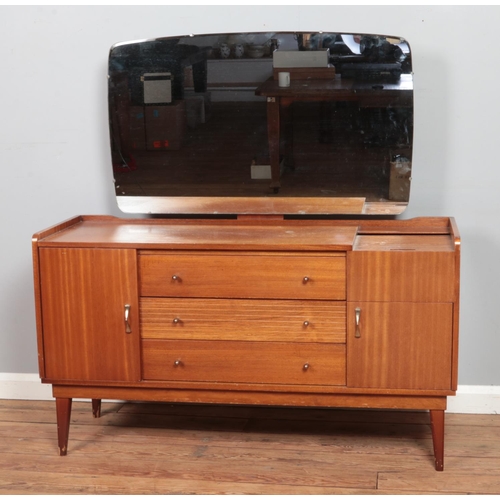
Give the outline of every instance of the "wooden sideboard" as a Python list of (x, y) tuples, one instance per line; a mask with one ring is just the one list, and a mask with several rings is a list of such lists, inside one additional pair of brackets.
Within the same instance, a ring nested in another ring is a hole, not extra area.
[(59, 454), (66, 455), (72, 398), (92, 398), (94, 416), (99, 416), (101, 399), (210, 403), (430, 410), (436, 470), (443, 470), (444, 440), (444, 413), (447, 396), (454, 395), (457, 385), (460, 236), (453, 218), (420, 218), (404, 220), (129, 219), (82, 215), (33, 235), (33, 249), (39, 367), (42, 382), (52, 384), (56, 402)]

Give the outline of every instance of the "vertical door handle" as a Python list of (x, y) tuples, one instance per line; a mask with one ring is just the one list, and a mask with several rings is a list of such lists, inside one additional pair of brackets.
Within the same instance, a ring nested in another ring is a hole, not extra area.
[(355, 338), (360, 338), (361, 336), (360, 328), (360, 324), (361, 308), (357, 307), (356, 309), (355, 307), (355, 322), (356, 326), (355, 333)]
[(125, 304), (124, 308), (125, 310), (124, 316), (125, 324), (125, 332), (128, 333), (132, 333), (131, 327), (129, 321), (130, 310), (131, 306), (129, 304)]

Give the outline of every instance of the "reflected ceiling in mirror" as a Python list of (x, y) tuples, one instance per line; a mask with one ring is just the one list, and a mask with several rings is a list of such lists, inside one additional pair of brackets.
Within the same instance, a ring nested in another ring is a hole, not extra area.
[(109, 115), (113, 173), (118, 204), (121, 210), (128, 213), (289, 214), (398, 214), (404, 210), (409, 200), (411, 177), (413, 131), (413, 81), (410, 48), (403, 38), (377, 35), (315, 32), (286, 33), (269, 32), (180, 36), (116, 44), (111, 49), (109, 59)]

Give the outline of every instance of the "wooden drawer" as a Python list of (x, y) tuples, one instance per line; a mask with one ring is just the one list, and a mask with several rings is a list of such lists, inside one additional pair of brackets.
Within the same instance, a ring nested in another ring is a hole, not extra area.
[(348, 300), (373, 301), (444, 302), (453, 302), (456, 298), (457, 287), (456, 264), (456, 256), (450, 236), (378, 235), (357, 237), (355, 251), (349, 252), (348, 281)]
[(268, 300), (224, 299), (156, 298), (142, 298), (140, 302), (141, 334), (142, 338), (157, 339), (206, 340), (237, 340), (344, 343), (346, 339), (346, 303), (338, 301)]
[(202, 341), (143, 340), (143, 380), (199, 381), (247, 383), (335, 385), (346, 385), (346, 353), (345, 344), (327, 344), (267, 342)]
[(207, 297), (248, 298), (345, 300), (346, 292), (346, 274), (345, 253), (330, 254), (326, 256), (289, 254), (209, 253), (197, 253), (141, 252), (139, 258), (140, 296), (173, 297)]

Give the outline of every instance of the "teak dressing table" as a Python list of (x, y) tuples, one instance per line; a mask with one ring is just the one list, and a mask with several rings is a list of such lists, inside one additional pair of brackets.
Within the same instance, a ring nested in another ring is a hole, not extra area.
[(460, 238), (453, 218), (420, 218), (403, 221), (360, 220), (332, 221), (262, 220), (124, 220), (111, 217), (76, 217), (35, 235), (33, 241), (40, 372), (43, 382), (52, 384), (56, 402), (60, 454), (66, 454), (72, 398), (91, 398), (97, 416), (101, 399), (363, 408), (430, 409), (436, 470), (443, 470), (445, 397), (455, 394), (457, 381), (458, 314)]
[[(362, 67), (362, 77), (401, 72), (399, 80), (379, 83), (342, 79), (343, 56), (334, 55), (342, 40), (352, 43), (355, 35), (320, 33), (254, 33), (186, 36), (119, 44), (110, 51), (109, 96), (113, 170), (118, 205), (125, 212), (165, 215), (169, 218), (124, 219), (107, 216), (78, 216), (33, 235), (34, 276), (39, 366), (42, 382), (52, 384), (56, 405), (59, 454), (67, 454), (72, 398), (91, 398), (94, 417), (100, 416), (101, 399), (218, 404), (283, 405), (301, 407), (429, 410), (436, 470), (443, 470), (446, 401), (457, 390), (460, 263), (460, 237), (453, 217), (426, 217), (403, 220), (392, 218), (406, 207), (409, 197), (413, 124), (413, 81), (409, 48), (404, 39), (364, 34), (364, 52), (346, 57), (349, 62), (372, 61)], [(336, 79), (315, 81), (318, 72), (301, 68), (288, 89), (278, 89), (273, 78), (273, 53), (264, 54), (263, 40), (271, 40), (273, 47), (295, 47), (295, 52), (331, 47)], [(250, 177), (251, 157), (267, 150), (269, 177)], [(280, 172), (281, 153), (291, 161), (293, 144), (293, 168)], [(196, 65), (194, 89), (189, 88), (189, 64)], [(164, 136), (157, 151), (147, 135)], [(331, 140), (318, 138), (325, 123)], [(382, 56), (399, 62), (372, 62)]]

